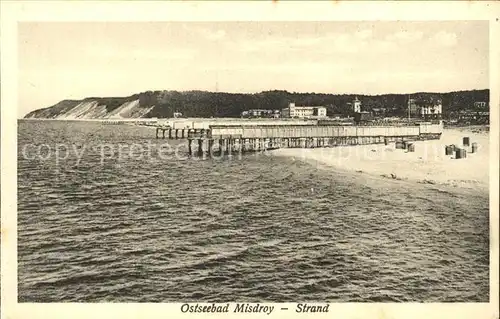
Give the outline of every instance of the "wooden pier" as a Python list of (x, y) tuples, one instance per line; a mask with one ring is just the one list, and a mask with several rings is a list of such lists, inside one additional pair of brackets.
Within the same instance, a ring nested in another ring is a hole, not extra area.
[(240, 127), (257, 126), (261, 127), (264, 126), (288, 126), (292, 125), (301, 126), (309, 126), (318, 124), (317, 120), (292, 119), (286, 120), (252, 120), (230, 119), (215, 119), (193, 120), (176, 119), (166, 120), (159, 119), (156, 128), (156, 138), (181, 139), (186, 139), (191, 134), (196, 135), (211, 129), (212, 126), (223, 126), (227, 127), (236, 126)]
[(166, 139), (164, 138), (173, 139), (183, 139), (187, 138), (190, 133), (200, 133), (202, 129), (176, 129), (169, 127), (159, 126), (157, 127), (156, 128), (156, 138), (160, 138), (160, 131), (161, 133), (161, 138)]
[[(187, 136), (189, 154), (199, 156), (217, 154), (221, 155), (248, 152), (256, 152), (280, 148), (313, 148), (346, 146), (388, 143), (398, 141), (410, 141), (434, 139), (439, 139), (442, 133), (442, 126), (437, 124), (423, 124), (411, 126), (330, 126), (306, 125), (257, 125), (253, 126), (233, 125), (213, 125), (208, 129), (189, 129), (181, 133), (175, 132), (176, 138)], [(169, 128), (169, 136), (173, 131)]]

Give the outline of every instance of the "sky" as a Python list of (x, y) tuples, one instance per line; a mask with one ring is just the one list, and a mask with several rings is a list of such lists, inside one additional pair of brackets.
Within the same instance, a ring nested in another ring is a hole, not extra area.
[(451, 21), (399, 22), (383, 21), (359, 22), (332, 21), (328, 22), (71, 22), (23, 22), (18, 24), (18, 81), (19, 103), (18, 114), (22, 116), (32, 110), (50, 106), (64, 99), (81, 99), (87, 97), (127, 96), (149, 90), (200, 90), (250, 93), (276, 89), (300, 92), (369, 94), (408, 93), (423, 91), (441, 92), (488, 88), (489, 38), (487, 21)]

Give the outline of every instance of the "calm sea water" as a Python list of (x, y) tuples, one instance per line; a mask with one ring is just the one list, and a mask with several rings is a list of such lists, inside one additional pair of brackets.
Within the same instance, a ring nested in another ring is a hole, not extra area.
[[(262, 155), (246, 155), (241, 159), (166, 159), (159, 156), (159, 145), (149, 146), (152, 153), (139, 147), (164, 142), (176, 145), (187, 141), (154, 140), (154, 128), (75, 122), (38, 121), (18, 121), (18, 294), (20, 302), (63, 302), (67, 301), (104, 302), (183, 302), (194, 301), (217, 302), (291, 302), (304, 301), (357, 302), (410, 301), (489, 301), (489, 213), (487, 193), (370, 177), (363, 174), (343, 172), (298, 160)], [(55, 160), (54, 147), (59, 144), (68, 146), (70, 151), (58, 153), (60, 160)], [(104, 159), (100, 153), (101, 143), (106, 143)], [(135, 144), (130, 159), (126, 147)], [(109, 151), (113, 144), (116, 150), (113, 156)]]

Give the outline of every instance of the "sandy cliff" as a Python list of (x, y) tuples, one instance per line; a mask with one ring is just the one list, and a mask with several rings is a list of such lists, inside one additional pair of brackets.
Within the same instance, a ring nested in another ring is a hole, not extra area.
[(154, 106), (141, 106), (139, 99), (132, 100), (120, 99), (116, 99), (109, 103), (102, 99), (91, 99), (77, 100), (64, 100), (55, 105), (48, 108), (38, 110), (31, 112), (24, 117), (27, 118), (38, 118), (61, 119), (105, 119), (138, 118), (145, 117), (151, 110)]

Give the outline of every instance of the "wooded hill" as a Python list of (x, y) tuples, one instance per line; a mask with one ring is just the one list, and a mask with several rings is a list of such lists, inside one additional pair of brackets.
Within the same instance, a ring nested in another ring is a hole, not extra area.
[[(93, 97), (82, 100), (64, 100), (51, 107), (31, 112), (25, 117), (48, 118), (54, 118), (58, 115), (68, 111), (76, 104), (87, 101), (96, 101), (101, 105), (105, 105), (106, 111), (110, 112), (126, 102), (139, 100), (139, 107), (152, 109), (142, 117), (153, 117), (164, 118), (173, 117), (173, 112), (180, 112), (187, 117), (239, 117), (242, 111), (253, 109), (281, 109), (287, 107), (290, 102), (294, 102), (298, 105), (315, 106), (326, 106), (329, 114), (349, 115), (351, 111), (347, 104), (357, 97), (362, 101), (363, 112), (385, 107), (387, 116), (406, 116), (409, 96), (413, 99), (442, 99), (444, 117), (451, 112), (474, 109), (474, 101), (489, 102), (489, 89), (481, 90), (461, 91), (445, 93), (429, 93), (423, 92), (407, 94), (362, 95), (348, 94), (300, 93), (278, 90), (268, 91), (252, 94), (228, 93), (200, 91), (149, 91), (133, 95), (128, 97), (106, 98)], [(480, 111), (488, 111), (487, 107)]]

